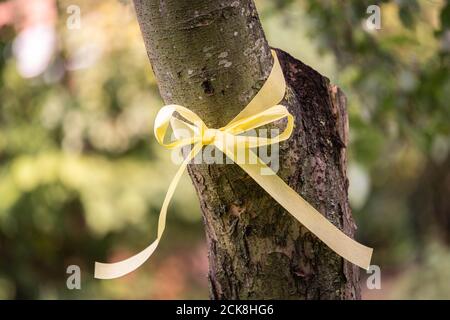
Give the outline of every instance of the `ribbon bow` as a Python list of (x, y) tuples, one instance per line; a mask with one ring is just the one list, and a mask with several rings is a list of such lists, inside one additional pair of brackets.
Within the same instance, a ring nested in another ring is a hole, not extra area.
[[(219, 129), (209, 129), (198, 115), (183, 106), (175, 105), (169, 105), (164, 107), (159, 111), (155, 120), (154, 132), (158, 142), (167, 149), (179, 148), (184, 146), (193, 145), (192, 149), (182, 163), (170, 184), (161, 209), (158, 224), (157, 239), (141, 252), (125, 260), (115, 263), (95, 263), (95, 278), (104, 279), (116, 278), (127, 274), (136, 269), (148, 259), (156, 249), (165, 229), (168, 206), (178, 183), (189, 162), (200, 152), (205, 145), (213, 145), (231, 159), (235, 160), (238, 150), (244, 150), (257, 161), (250, 163), (235, 162), (283, 207), (289, 213), (339, 255), (352, 263), (365, 269), (369, 267), (372, 253), (372, 249), (362, 245), (349, 237), (337, 228), (291, 188), (266, 165), (250, 148), (273, 144), (286, 140), (292, 135), (294, 121), (293, 117), (284, 106), (278, 104), (284, 97), (286, 86), (284, 77), (276, 53), (272, 51), (274, 63), (271, 73), (262, 88), (249, 104), (227, 125)], [(277, 137), (269, 138), (239, 135), (248, 131), (282, 119), (287, 118), (286, 128)], [(181, 128), (187, 128), (193, 133), (189, 137), (179, 138), (171, 143), (164, 143), (164, 139), (170, 123), (175, 133)], [(172, 117), (176, 111), (184, 120)], [(270, 175), (261, 175), (262, 170), (274, 173)]]

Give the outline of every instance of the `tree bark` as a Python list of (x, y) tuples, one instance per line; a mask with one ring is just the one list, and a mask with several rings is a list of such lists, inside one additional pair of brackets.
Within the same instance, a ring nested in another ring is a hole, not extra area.
[[(210, 298), (215, 299), (360, 299), (359, 269), (338, 256), (293, 218), (236, 165), (189, 165), (188, 170), (200, 200), (209, 251), (209, 268)], [(253, 0), (224, 1), (202, 0), (134, 0), (137, 15), (150, 61), (158, 81), (161, 94), (165, 102), (180, 104), (196, 112), (210, 128), (217, 128), (226, 124), (246, 106), (267, 79), (273, 63)], [(283, 103), (295, 117), (295, 129), (291, 138), (280, 145), (280, 170), (277, 174), (311, 204), (348, 235), (353, 236), (356, 227), (352, 218), (347, 195), (348, 181), (346, 177), (346, 147), (348, 140), (348, 120), (345, 97), (338, 88), (329, 84), (329, 80), (283, 51), (276, 50), (288, 85)]]

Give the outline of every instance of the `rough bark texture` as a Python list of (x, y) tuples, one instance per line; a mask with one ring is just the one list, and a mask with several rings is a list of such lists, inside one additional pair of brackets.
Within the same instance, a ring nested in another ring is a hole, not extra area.
[[(360, 299), (359, 270), (338, 256), (286, 212), (236, 165), (203, 165), (191, 165), (188, 169), (201, 203), (209, 250), (209, 269), (210, 297), (215, 299)], [(160, 91), (166, 103), (182, 104), (198, 113), (209, 127), (220, 127), (230, 121), (253, 97), (265, 81), (272, 67), (270, 51), (252, 0), (226, 1), (204, 0), (135, 0), (136, 11), (150, 60), (159, 83)], [(355, 228), (347, 198), (346, 153), (348, 122), (345, 97), (337, 87), (330, 85), (328, 79), (286, 53), (276, 50), (289, 87), (283, 103), (295, 117), (295, 129), (291, 138), (280, 146), (280, 170), (277, 174), (345, 233), (352, 236)], [(283, 126), (282, 121), (276, 125)]]

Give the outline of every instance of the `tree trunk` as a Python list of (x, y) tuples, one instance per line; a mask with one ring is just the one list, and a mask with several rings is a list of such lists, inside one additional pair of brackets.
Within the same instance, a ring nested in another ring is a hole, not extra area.
[[(209, 255), (209, 271), (210, 295), (212, 299), (360, 299), (359, 269), (338, 256), (293, 218), (236, 165), (189, 165), (188, 170), (199, 196), (206, 232)], [(196, 112), (210, 128), (217, 128), (226, 124), (246, 106), (267, 79), (273, 63), (268, 45), (252, 0), (221, 1), (207, 0), (134, 0), (137, 15), (149, 57), (165, 102), (180, 104)], [(346, 153), (348, 122), (345, 97), (338, 88), (329, 84), (329, 80), (281, 50), (276, 50), (289, 87), (283, 103), (295, 117), (295, 129), (291, 138), (280, 145), (280, 170), (277, 174), (311, 204), (348, 235), (353, 236), (355, 228), (347, 198)]]

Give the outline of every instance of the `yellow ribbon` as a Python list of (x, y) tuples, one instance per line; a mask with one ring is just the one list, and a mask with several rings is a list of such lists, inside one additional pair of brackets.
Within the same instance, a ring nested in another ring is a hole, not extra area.
[[(365, 269), (369, 267), (372, 253), (372, 249), (362, 245), (349, 237), (337, 228), (307, 202), (270, 169), (250, 148), (273, 144), (288, 139), (292, 132), (294, 123), (293, 117), (284, 106), (278, 104), (284, 97), (286, 86), (284, 76), (275, 52), (272, 52), (274, 63), (271, 73), (262, 88), (249, 104), (227, 125), (219, 129), (209, 129), (196, 114), (183, 106), (175, 105), (169, 105), (162, 108), (155, 119), (154, 133), (158, 142), (167, 149), (179, 148), (184, 146), (193, 145), (192, 149), (182, 163), (170, 184), (161, 209), (158, 224), (157, 239), (141, 252), (125, 260), (115, 263), (95, 263), (95, 278), (104, 279), (110, 279), (120, 277), (133, 271), (145, 262), (153, 253), (157, 247), (164, 231), (166, 223), (167, 209), (176, 187), (189, 162), (201, 151), (203, 146), (212, 144), (231, 159), (236, 160), (238, 149), (244, 149), (256, 162), (251, 164), (235, 162), (284, 208), (304, 226), (339, 255), (352, 263)], [(287, 125), (283, 132), (274, 138), (265, 138), (239, 135), (248, 131), (279, 120), (287, 117)], [(189, 137), (179, 138), (175, 141), (167, 144), (163, 141), (170, 123), (175, 133), (181, 128), (188, 128), (192, 133)], [(188, 122), (173, 117), (175, 112)], [(274, 173), (270, 175), (261, 175), (261, 171)]]

